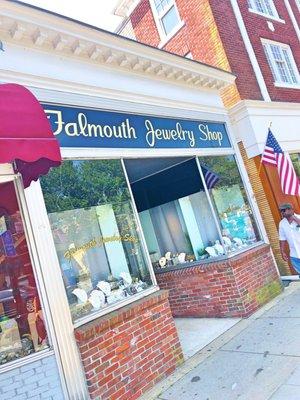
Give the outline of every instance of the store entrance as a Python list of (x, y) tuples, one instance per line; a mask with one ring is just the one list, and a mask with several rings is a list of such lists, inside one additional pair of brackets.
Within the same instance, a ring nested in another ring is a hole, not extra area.
[[(209, 250), (213, 251), (212, 245), (218, 244), (218, 227), (212, 215), (212, 211), (203, 184), (203, 177), (209, 179), (206, 183), (213, 187), (214, 183), (218, 181), (217, 175), (210, 171), (193, 156), (185, 157), (152, 158), (140, 159), (126, 159), (124, 163), (139, 216), (151, 262), (156, 275), (161, 271), (172, 270), (179, 268), (188, 268), (196, 262), (202, 262), (209, 258)], [(175, 317), (175, 323), (185, 358), (189, 358), (238, 322), (238, 318), (181, 318)]]
[(0, 176), (0, 366), (10, 362), (20, 360), (33, 354), (49, 348), (49, 343), (37, 284), (31, 261), (29, 249), (27, 242), (25, 229), (17, 195), (17, 189), (16, 182), (18, 178), (14, 176)]

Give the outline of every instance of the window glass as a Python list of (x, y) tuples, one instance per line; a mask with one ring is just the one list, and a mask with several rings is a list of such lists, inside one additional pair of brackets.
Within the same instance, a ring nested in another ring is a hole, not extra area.
[(0, 183), (0, 364), (4, 364), (10, 361), (16, 360), (34, 353), (48, 347), (48, 340), (44, 322), (44, 318), (39, 298), (38, 292), (27, 245), (22, 221), (17, 201), (13, 182)]
[[(199, 172), (196, 157), (189, 158), (177, 157), (175, 158), (168, 158), (133, 160), (126, 160), (125, 163), (146, 241), (151, 260), (155, 267), (164, 267), (211, 258), (224, 254), (224, 250), (220, 244), (220, 239)], [(216, 183), (211, 175), (206, 176), (210, 180), (211, 188)]]
[(285, 45), (271, 43), (265, 42), (263, 46), (267, 59), (269, 65), (271, 69), (275, 82), (281, 83), (292, 84), (297, 84), (299, 80), (299, 75), (294, 65), (294, 61), (292, 53), (289, 47)]
[(300, 154), (298, 153), (292, 153), (294, 154), (290, 154), (291, 159), (296, 173), (299, 178), (300, 178)]
[(249, 8), (259, 12), (263, 14), (270, 15), (268, 16), (278, 17), (278, 15), (276, 9), (274, 5), (273, 0), (248, 0), (248, 4)]
[(61, 167), (51, 170), (49, 174), (41, 179), (41, 183), (56, 248), (62, 272), (67, 295), (73, 319), (79, 318), (115, 303), (119, 302), (144, 290), (152, 284), (149, 271), (145, 260), (138, 228), (134, 215), (129, 193), (120, 160), (83, 160), (81, 161), (64, 161)]
[(234, 156), (226, 156), (204, 157), (200, 159), (201, 164), (207, 168), (206, 178), (205, 178), (214, 206), (219, 217), (224, 242), (228, 252), (236, 251), (256, 242), (260, 239), (256, 224), (247, 196)]
[(161, 19), (162, 24), (166, 35), (170, 33), (173, 29), (174, 28), (178, 25), (179, 21), (177, 13), (175, 8), (174, 6), (170, 8), (170, 9)]

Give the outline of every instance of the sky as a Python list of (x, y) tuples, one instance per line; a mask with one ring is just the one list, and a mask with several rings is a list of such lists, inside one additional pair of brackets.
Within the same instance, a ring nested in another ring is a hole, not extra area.
[(22, 0), (23, 2), (55, 12), (84, 22), (110, 31), (114, 31), (121, 21), (121, 18), (113, 15), (113, 10), (119, 0)]

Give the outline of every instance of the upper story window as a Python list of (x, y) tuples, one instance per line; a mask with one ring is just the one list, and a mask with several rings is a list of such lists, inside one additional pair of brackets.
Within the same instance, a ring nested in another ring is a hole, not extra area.
[(289, 46), (281, 43), (265, 41), (263, 43), (264, 50), (271, 70), (274, 78), (275, 83), (279, 84), (290, 85), (298, 85), (300, 82), (299, 73), (293, 55)]
[(248, 3), (249, 9), (262, 14), (273, 17), (274, 18), (279, 18), (277, 11), (274, 4), (273, 0), (248, 0)]
[(161, 36), (167, 36), (172, 33), (173, 30), (180, 24), (181, 20), (174, 0), (152, 0), (152, 8), (157, 25)]
[(300, 0), (295, 0), (298, 7), (300, 13)]

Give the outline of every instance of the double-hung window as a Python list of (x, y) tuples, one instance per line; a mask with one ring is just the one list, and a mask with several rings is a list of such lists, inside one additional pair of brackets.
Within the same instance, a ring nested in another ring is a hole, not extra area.
[(275, 18), (279, 18), (277, 11), (273, 2), (273, 0), (248, 0), (248, 5), (250, 10)]
[(287, 85), (297, 85), (300, 83), (299, 76), (299, 72), (293, 57), (293, 55), (289, 46), (281, 43), (271, 42), (267, 41), (263, 41), (263, 47), (271, 70), (274, 78), (275, 83)]
[(181, 22), (179, 14), (174, 0), (152, 0), (152, 9), (155, 14), (155, 18), (158, 25), (158, 28), (161, 36), (167, 36), (172, 33), (172, 32)]

